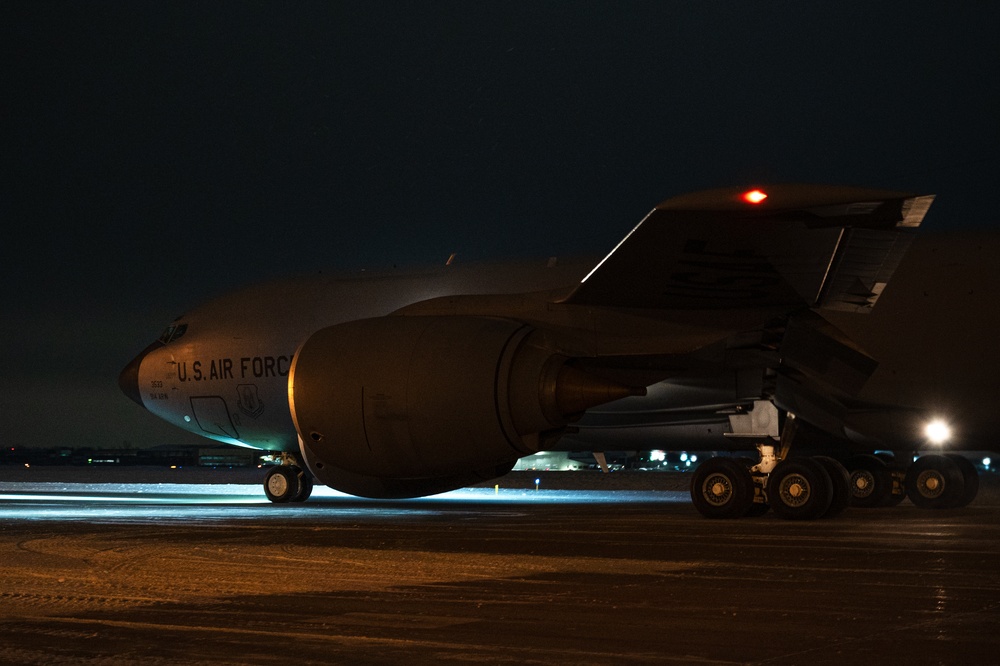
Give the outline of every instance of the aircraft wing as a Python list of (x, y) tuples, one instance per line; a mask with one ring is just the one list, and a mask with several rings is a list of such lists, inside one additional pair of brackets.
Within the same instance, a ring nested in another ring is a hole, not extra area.
[(934, 197), (887, 191), (846, 187), (787, 184), (749, 192), (733, 188), (713, 190), (675, 197), (656, 206), (583, 280), (563, 302), (570, 304), (684, 310), (709, 310), (768, 307), (810, 307), (869, 312), (905, 252)]

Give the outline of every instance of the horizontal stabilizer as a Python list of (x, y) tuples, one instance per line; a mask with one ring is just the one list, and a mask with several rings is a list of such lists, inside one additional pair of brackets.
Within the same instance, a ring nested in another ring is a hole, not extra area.
[(587, 276), (564, 302), (583, 305), (689, 310), (806, 306), (865, 311), (871, 309), (896, 267), (934, 197), (862, 188), (785, 184), (748, 192), (731, 188), (706, 191), (675, 197), (660, 204)]

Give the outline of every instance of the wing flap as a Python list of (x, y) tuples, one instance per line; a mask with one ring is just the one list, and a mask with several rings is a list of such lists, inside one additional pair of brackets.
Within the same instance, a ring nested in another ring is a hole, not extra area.
[(919, 225), (933, 197), (920, 197), (900, 192), (812, 185), (778, 185), (766, 188), (767, 198), (758, 203), (748, 203), (740, 189), (713, 190), (675, 197), (658, 205), (577, 287), (564, 302), (582, 305), (691, 310), (802, 306), (869, 311), (903, 255), (915, 228)]
[(847, 228), (831, 264), (831, 270), (824, 282), (816, 307), (857, 312), (869, 312), (874, 305), (901, 261), (913, 238), (912, 233), (896, 233), (886, 230)]

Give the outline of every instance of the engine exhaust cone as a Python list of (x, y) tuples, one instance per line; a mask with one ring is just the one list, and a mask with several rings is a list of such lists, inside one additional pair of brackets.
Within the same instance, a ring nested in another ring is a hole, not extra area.
[(555, 398), (556, 405), (563, 417), (579, 414), (592, 407), (632, 396), (646, 396), (647, 388), (626, 386), (582, 371), (570, 366), (563, 366), (560, 370), (556, 381)]

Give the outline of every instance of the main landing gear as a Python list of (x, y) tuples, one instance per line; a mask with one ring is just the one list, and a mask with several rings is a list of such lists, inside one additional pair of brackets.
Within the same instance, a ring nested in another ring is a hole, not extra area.
[(734, 518), (761, 515), (770, 509), (782, 518), (802, 520), (834, 517), (849, 507), (892, 507), (907, 497), (919, 508), (961, 508), (972, 502), (978, 492), (979, 482), (977, 470), (966, 458), (955, 454), (923, 456), (906, 467), (876, 455), (857, 455), (847, 459), (844, 464), (828, 456), (791, 457), (789, 453), (797, 428), (794, 415), (788, 414), (777, 446), (773, 445), (776, 433), (777, 410), (770, 402), (757, 402), (751, 423), (750, 413), (731, 418), (735, 436), (753, 437), (760, 455), (759, 463), (747, 458), (712, 458), (702, 463), (692, 476), (691, 499), (699, 513), (710, 518)]
[(280, 465), (271, 468), (267, 473), (263, 484), (265, 493), (269, 500), (274, 503), (303, 502), (309, 498), (313, 489), (313, 480), (311, 474), (300, 466), (294, 455), (282, 453), (282, 461)]
[(975, 499), (979, 489), (978, 473), (973, 464), (964, 457), (956, 454), (933, 455), (922, 456), (907, 467), (898, 465), (891, 459), (867, 455), (855, 456), (847, 461), (847, 466), (850, 471), (854, 506), (866, 507), (895, 506), (906, 496), (917, 507), (931, 509), (963, 508)]
[(782, 518), (803, 520), (832, 517), (840, 514), (850, 503), (849, 473), (837, 460), (823, 456), (789, 458), (775, 464), (770, 472), (764, 472), (760, 464), (754, 465), (752, 460), (741, 458), (712, 458), (701, 464), (694, 474), (691, 491), (692, 501), (699, 512), (709, 518), (732, 518), (761, 515), (770, 508)]

